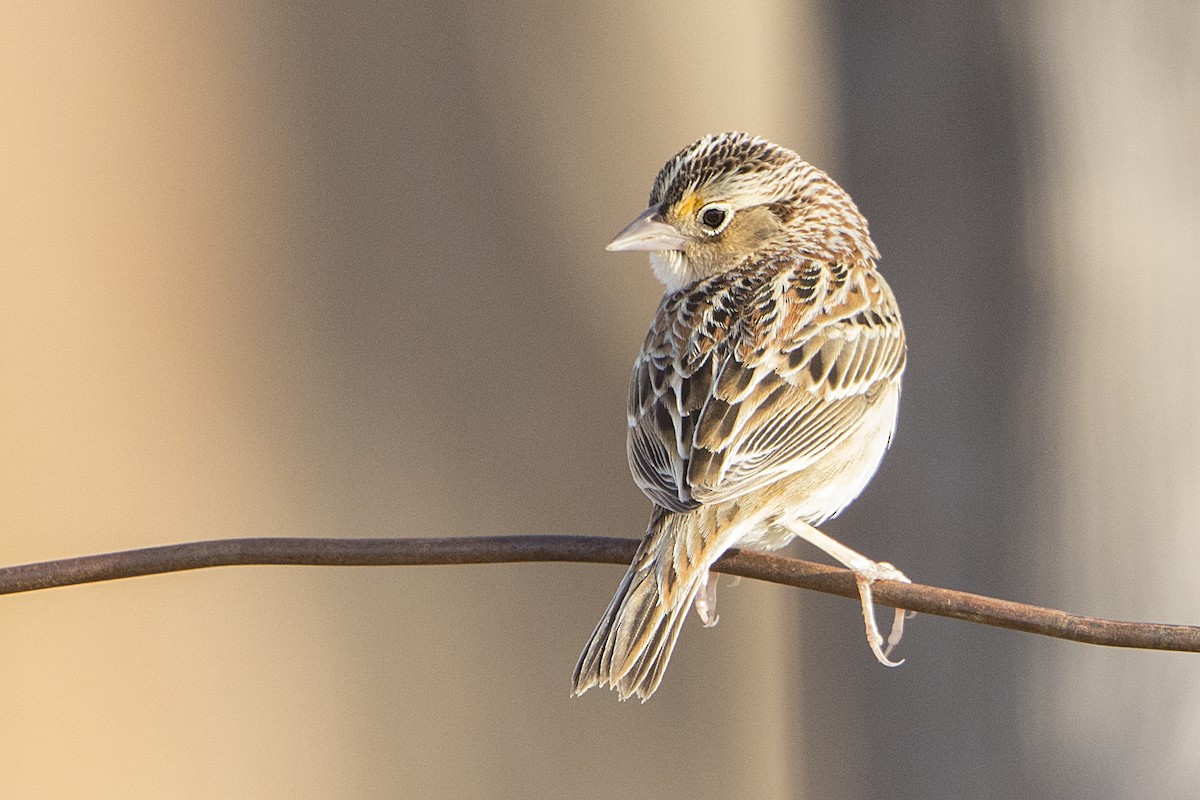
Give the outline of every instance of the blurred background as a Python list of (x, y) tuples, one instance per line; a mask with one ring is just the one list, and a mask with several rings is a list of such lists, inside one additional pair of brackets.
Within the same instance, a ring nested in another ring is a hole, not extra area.
[[(640, 536), (650, 509), (626, 473), (623, 422), (629, 369), (661, 291), (642, 257), (601, 248), (644, 204), (654, 173), (675, 151), (707, 132), (746, 129), (789, 146), (835, 175), (868, 216), (911, 339), (898, 439), (871, 488), (827, 530), (870, 556), (899, 564), (914, 580), (1115, 618), (1200, 623), (1200, 281), (1200, 4), (838, 2), (475, 4), (70, 3), (6, 3), (0, 21), (0, 563), (17, 563), (196, 539), (246, 535), (441, 536), (530, 532)], [(163, 576), (4, 597), (0, 605), (0, 794), (7, 798), (413, 797), (1194, 798), (1200, 783), (1200, 661), (1192, 655), (1106, 650), (927, 617), (912, 620), (895, 671), (878, 666), (864, 645), (856, 603), (747, 581), (722, 591), (720, 627), (688, 625), (663, 687), (648, 705), (620, 704), (606, 691), (568, 699), (573, 662), (623, 572), (618, 566), (535, 565), (385, 569), (239, 568)]]

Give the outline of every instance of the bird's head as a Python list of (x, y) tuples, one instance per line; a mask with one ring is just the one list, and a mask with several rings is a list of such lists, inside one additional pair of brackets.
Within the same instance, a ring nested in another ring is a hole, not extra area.
[(649, 207), (613, 239), (607, 250), (650, 250), (653, 269), (669, 293), (704, 277), (728, 271), (780, 247), (811, 258), (869, 260), (879, 257), (868, 235), (867, 223), (846, 193), (824, 173), (787, 149), (741, 132), (706, 136), (673, 156), (660, 171), (651, 190)]

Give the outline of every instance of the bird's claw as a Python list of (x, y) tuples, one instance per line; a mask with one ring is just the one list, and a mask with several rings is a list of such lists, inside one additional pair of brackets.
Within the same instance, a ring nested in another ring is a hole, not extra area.
[(704, 627), (709, 628), (715, 626), (719, 621), (719, 617), (716, 612), (717, 575), (709, 571), (695, 598), (694, 604), (696, 611), (702, 622)]
[(908, 583), (912, 582), (904, 574), (890, 563), (879, 562), (866, 569), (855, 572), (863, 613), (868, 644), (878, 661), (885, 666), (894, 667), (904, 664), (904, 659), (895, 662), (888, 657), (902, 637), (906, 611), (899, 608), (895, 609), (891, 630), (885, 643), (876, 621), (872, 593), (872, 584), (880, 580), (887, 580)]

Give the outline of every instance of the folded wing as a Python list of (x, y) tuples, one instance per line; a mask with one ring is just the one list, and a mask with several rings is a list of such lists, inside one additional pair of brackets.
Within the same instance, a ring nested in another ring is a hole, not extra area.
[(854, 431), (869, 409), (899, 377), (904, 368), (905, 342), (893, 295), (878, 273), (804, 260), (782, 262), (768, 260), (697, 284), (664, 300), (635, 367), (630, 397), (628, 455), (637, 484), (656, 504), (676, 512), (736, 498), (804, 469)]

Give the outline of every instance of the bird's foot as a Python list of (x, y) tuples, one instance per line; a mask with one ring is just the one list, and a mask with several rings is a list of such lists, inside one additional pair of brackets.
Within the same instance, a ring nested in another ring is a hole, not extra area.
[(700, 588), (695, 597), (694, 604), (697, 613), (706, 628), (715, 626), (719, 622), (719, 617), (716, 613), (717, 585), (718, 575), (708, 570)]
[(882, 562), (872, 562), (868, 565), (855, 565), (854, 571), (859, 591), (865, 625), (868, 644), (878, 661), (885, 666), (893, 667), (901, 665), (905, 660), (894, 661), (889, 658), (890, 654), (902, 637), (906, 613), (904, 609), (895, 609), (891, 630), (885, 644), (883, 637), (879, 630), (876, 619), (872, 594), (872, 586), (876, 581), (885, 580), (912, 583), (903, 573), (890, 563)]

